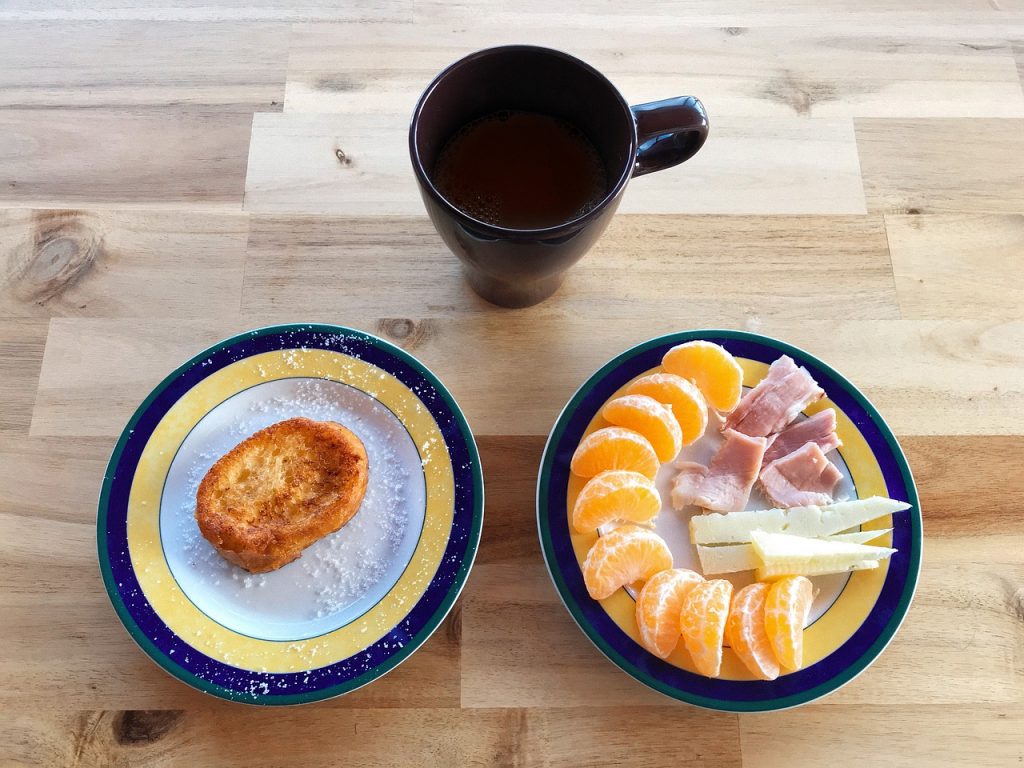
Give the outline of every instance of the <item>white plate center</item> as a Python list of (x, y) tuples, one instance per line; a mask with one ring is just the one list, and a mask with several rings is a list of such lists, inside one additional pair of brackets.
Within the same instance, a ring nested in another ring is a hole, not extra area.
[[(234, 395), (207, 414), (186, 437), (171, 465), (161, 501), (160, 528), (165, 558), (178, 585), (201, 612), (231, 630), (266, 640), (290, 641), (319, 636), (352, 622), (380, 601), (400, 578), (415, 551), (424, 523), (426, 491), (420, 455), (413, 439), (395, 414), (364, 392), (339, 382), (304, 377), (268, 381)], [(360, 509), (345, 527), (308, 547), (298, 560), (268, 574), (252, 574), (225, 561), (200, 533), (195, 518), (195, 495), (199, 482), (217, 459), (254, 432), (277, 422), (297, 416), (340, 423), (356, 434), (366, 447), (369, 463), (369, 485)]]

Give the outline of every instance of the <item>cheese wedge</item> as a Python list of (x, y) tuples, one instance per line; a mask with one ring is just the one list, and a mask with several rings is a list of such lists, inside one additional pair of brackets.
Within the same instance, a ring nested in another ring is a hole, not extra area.
[(753, 548), (758, 557), (762, 560), (764, 572), (791, 575), (816, 575), (849, 571), (864, 561), (886, 559), (894, 553), (896, 549), (837, 541), (808, 538), (786, 534), (769, 533), (754, 530), (751, 535)]
[(865, 530), (847, 533), (840, 533), (831, 535), (825, 538), (830, 541), (839, 541), (858, 544), (863, 544), (878, 538), (892, 531), (892, 528)]
[[(772, 568), (762, 567), (755, 570), (755, 577), (757, 581), (771, 581), (794, 574), (789, 573), (785, 568)], [(879, 561), (873, 560), (865, 560), (855, 564), (844, 570), (849, 571), (867, 570), (874, 569), (879, 567)], [(824, 573), (809, 573), (804, 575), (812, 576), (819, 575), (824, 575)], [(826, 573), (836, 573), (831, 570)]]
[[(703, 575), (721, 574), (752, 570), (762, 567), (764, 563), (754, 549), (751, 543), (712, 545), (696, 545)], [(823, 540), (861, 544), (889, 533), (892, 529), (874, 530), (832, 535)]]
[(752, 570), (761, 567), (763, 563), (754, 550), (750, 543), (715, 546), (698, 545), (697, 549), (702, 571), (705, 576)]
[(909, 508), (909, 504), (880, 497), (837, 503), (823, 507), (812, 506), (791, 508), (787, 510), (777, 509), (742, 511), (723, 514), (715, 513), (693, 516), (690, 521), (691, 541), (696, 544), (721, 544), (751, 542), (751, 532), (757, 530), (769, 533), (781, 533), (806, 537), (826, 537), (857, 526), (883, 516)]

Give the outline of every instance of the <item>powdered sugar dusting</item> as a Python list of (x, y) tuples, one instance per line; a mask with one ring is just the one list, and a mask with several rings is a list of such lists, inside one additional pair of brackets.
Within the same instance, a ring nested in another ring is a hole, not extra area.
[[(200, 609), (225, 626), (245, 634), (277, 640), (301, 640), (319, 635), (357, 619), (388, 592), (410, 560), (423, 525), (425, 490), (420, 454), (408, 433), (393, 413), (367, 394), (335, 381), (306, 378), (272, 380), (243, 392), (215, 408), (190, 434), (173, 462), (161, 508), (161, 530), (170, 567), (181, 588)], [(360, 437), (368, 454), (369, 478), (367, 492), (357, 514), (343, 528), (308, 547), (297, 561), (268, 574), (251, 574), (223, 559), (201, 535), (194, 518), (196, 489), (212, 464), (235, 444), (268, 425), (296, 416), (340, 422)]]

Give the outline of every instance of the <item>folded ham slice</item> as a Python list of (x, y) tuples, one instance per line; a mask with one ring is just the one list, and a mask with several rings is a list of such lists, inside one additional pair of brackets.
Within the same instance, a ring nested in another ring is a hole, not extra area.
[(802, 421), (793, 423), (771, 438), (763, 460), (764, 466), (800, 448), (808, 442), (816, 443), (824, 454), (843, 445), (836, 434), (836, 415), (834, 409), (828, 408)]
[(824, 393), (804, 367), (797, 366), (790, 357), (784, 355), (772, 363), (766, 377), (755, 387), (744, 395), (736, 407), (726, 418), (725, 427), (752, 436), (768, 436), (783, 429), (806, 407), (822, 397)]
[(842, 476), (839, 470), (826, 457), (817, 443), (808, 441), (800, 448), (767, 465), (760, 475), (760, 483), (765, 493), (778, 508), (785, 508), (814, 505), (823, 506), (833, 503), (832, 492)]
[(681, 462), (676, 465), (681, 473), (675, 478), (672, 493), (673, 506), (680, 510), (689, 505), (696, 505), (706, 509), (721, 512), (739, 511), (745, 508), (754, 482), (757, 478), (768, 441), (762, 437), (751, 437), (727, 428), (723, 433), (725, 440), (712, 459), (708, 466), (692, 462)]

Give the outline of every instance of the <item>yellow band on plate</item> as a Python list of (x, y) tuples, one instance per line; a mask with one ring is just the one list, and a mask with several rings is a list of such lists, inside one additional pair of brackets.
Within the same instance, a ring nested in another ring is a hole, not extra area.
[[(864, 622), (878, 599), (888, 571), (888, 561), (883, 561), (877, 569), (854, 572), (837, 600), (804, 634), (804, 667), (816, 663), (842, 646)], [(847, 415), (826, 397), (805, 410), (810, 415), (826, 408), (834, 408), (837, 416), (837, 433), (843, 444), (839, 451), (850, 472), (859, 498), (888, 495), (881, 469), (867, 442)], [(635, 602), (625, 589), (619, 589), (610, 597), (600, 602), (603, 608), (616, 624), (636, 642), (640, 643), (635, 616)], [(577, 495), (586, 481), (572, 475), (569, 482), (567, 497), (567, 512), (574, 551), (581, 566), (597, 537), (596, 533), (578, 534), (571, 524), (571, 513)], [(730, 650), (725, 649), (720, 678), (734, 680), (750, 680), (754, 678)], [(767, 374), (768, 365), (763, 362), (737, 358), (744, 372), (744, 385), (753, 387)], [(688, 654), (681, 643), (667, 661), (690, 672), (695, 670)], [(864, 525), (863, 529), (882, 529), (891, 527), (891, 515)], [(609, 424), (598, 413), (588, 426), (584, 436)], [(881, 546), (891, 546), (891, 533), (870, 543)], [(611, 397), (618, 397), (629, 385), (630, 381)], [(660, 371), (660, 367), (646, 371), (641, 376)]]
[[(277, 673), (303, 671), (335, 663), (361, 651), (395, 628), (423, 595), (443, 557), (453, 519), (454, 478), (450, 457), (436, 422), (417, 395), (391, 374), (359, 359), (333, 351), (293, 349), (260, 354), (238, 361), (210, 375), (190, 389), (165, 415), (144, 448), (132, 483), (127, 516), (127, 537), (132, 564), (147, 599), (167, 626), (186, 642), (208, 656), (242, 669)], [(352, 623), (311, 640), (273, 641), (244, 636), (219, 624), (200, 611), (181, 590), (168, 567), (161, 544), (159, 518), (162, 490), (174, 455), (193, 427), (211, 410), (238, 392), (267, 381), (305, 376), (341, 382), (368, 393), (392, 411), (410, 432), (423, 460), (427, 497), (423, 532), (409, 566), (389, 593), (375, 606)]]

